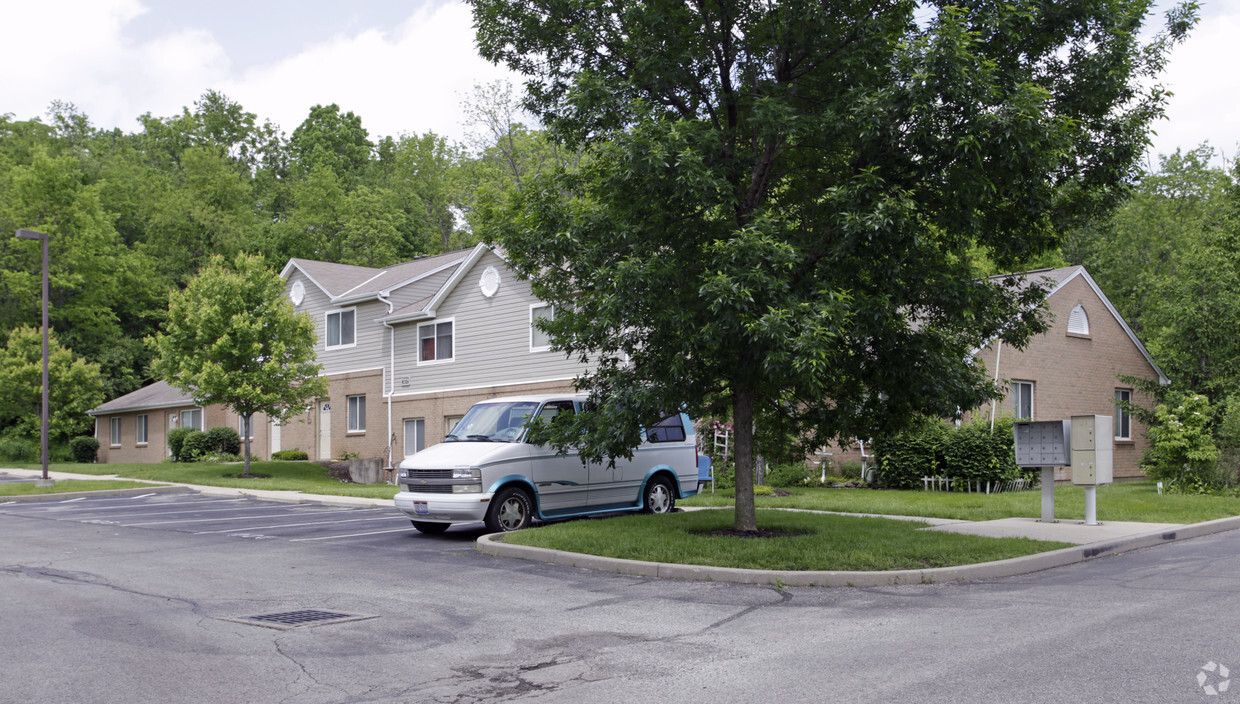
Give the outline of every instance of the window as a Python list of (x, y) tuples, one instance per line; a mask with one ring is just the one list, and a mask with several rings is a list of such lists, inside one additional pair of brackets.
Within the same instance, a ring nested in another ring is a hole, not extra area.
[(446, 416), (444, 420), (445, 435), (452, 434), (463, 417), (464, 416)]
[(555, 320), (555, 310), (554, 306), (543, 304), (535, 304), (530, 307), (530, 345), (531, 351), (542, 351), (550, 349), (551, 343), (550, 336), (545, 332), (536, 328), (535, 323), (539, 320)]
[(662, 420), (647, 431), (647, 438), (651, 443), (674, 442), (683, 442), (686, 438), (686, 434), (680, 414), (674, 414)]
[(139, 414), (137, 417), (136, 430), (136, 444), (141, 445), (146, 445), (148, 442), (148, 415), (144, 414)]
[(418, 326), (419, 342), (419, 363), (435, 361), (451, 361), (453, 357), (453, 320), (422, 325)]
[(184, 410), (180, 412), (180, 427), (187, 427), (202, 430), (202, 413), (201, 409), (195, 409), (191, 410)]
[(1131, 439), (1131, 412), (1124, 406), (1132, 401), (1132, 389), (1115, 389), (1114, 432), (1115, 439), (1120, 440), (1127, 440)]
[(330, 349), (355, 346), (355, 309), (340, 310), (326, 313), (326, 348)]
[(1089, 335), (1089, 324), (1088, 317), (1082, 305), (1078, 304), (1073, 309), (1070, 314), (1067, 330), (1068, 334), (1081, 335)]
[(363, 395), (347, 396), (348, 432), (364, 432), (366, 429), (366, 397)]
[(1034, 411), (1033, 404), (1033, 398), (1034, 386), (1033, 382), (1023, 381), (1011, 381), (1013, 408), (1013, 412), (1016, 420), (1032, 420)]
[(425, 419), (417, 418), (419, 419), (404, 419), (404, 451), (406, 456), (408, 456), (425, 449)]
[(110, 420), (110, 445), (114, 447), (120, 446), (121, 442), (121, 418), (117, 417), (112, 417)]
[(248, 439), (253, 440), (253, 421), (252, 416), (249, 422), (247, 422), (244, 416), (239, 416), (239, 435), (242, 440)]

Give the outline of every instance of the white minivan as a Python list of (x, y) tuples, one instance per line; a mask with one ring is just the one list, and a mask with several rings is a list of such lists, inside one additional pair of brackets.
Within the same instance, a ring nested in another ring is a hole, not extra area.
[(645, 430), (643, 440), (630, 461), (618, 458), (613, 467), (604, 462), (585, 465), (576, 453), (558, 454), (552, 449), (525, 442), (527, 420), (534, 418), (550, 420), (560, 414), (579, 412), (586, 401), (584, 393), (497, 398), (475, 404), (442, 442), (406, 458), (400, 463), (397, 481), (401, 490), (395, 497), (395, 506), (410, 518), (418, 532), (443, 533), (450, 524), (481, 521), (492, 531), (511, 531), (527, 527), (535, 517), (541, 520), (624, 511), (670, 512), (677, 500), (698, 493), (698, 466), (694, 430), (687, 414), (673, 414)]

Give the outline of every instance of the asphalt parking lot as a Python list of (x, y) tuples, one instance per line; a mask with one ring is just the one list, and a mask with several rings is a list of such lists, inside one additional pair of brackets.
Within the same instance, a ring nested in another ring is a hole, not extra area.
[[(314, 503), (294, 504), (266, 501), (250, 497), (231, 498), (207, 496), (188, 491), (117, 496), (93, 496), (4, 503), (0, 499), (0, 513), (31, 518), (204, 535), (217, 535), (248, 540), (282, 540), (290, 542), (326, 542), (397, 543), (415, 532), (408, 519), (393, 507), (354, 508), (322, 505)], [(465, 531), (472, 540), (478, 531)]]

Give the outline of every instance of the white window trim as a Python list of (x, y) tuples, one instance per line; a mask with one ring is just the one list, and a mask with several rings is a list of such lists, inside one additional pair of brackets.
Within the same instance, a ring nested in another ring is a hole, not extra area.
[(1120, 398), (1118, 398), (1118, 393), (1122, 392), (1127, 394), (1127, 401), (1131, 404), (1133, 391), (1134, 390), (1125, 388), (1116, 388), (1117, 397), (1115, 399), (1115, 404), (1116, 422), (1118, 423), (1122, 417), (1121, 414), (1126, 415), (1128, 419), (1128, 435), (1115, 435), (1113, 439), (1123, 441), (1128, 441), (1132, 440), (1132, 426), (1133, 422), (1131, 412), (1122, 411), (1119, 407)]
[[(347, 433), (354, 434), (362, 434), (366, 432), (366, 424), (365, 393), (346, 396), (346, 417)], [(353, 406), (353, 399), (362, 398), (362, 412), (355, 417)], [(360, 420), (362, 427), (354, 427), (354, 420)]]
[(535, 346), (534, 337), (536, 331), (534, 327), (535, 317), (534, 312), (539, 309), (546, 308), (551, 308), (554, 320), (554, 304), (539, 303), (529, 305), (530, 353), (550, 351), (551, 345)]
[[(1034, 392), (1036, 388), (1035, 382), (1030, 380), (1019, 380), (1013, 379), (1010, 383), (1012, 388), (1013, 400), (1012, 406), (1013, 408), (1013, 416), (1018, 420), (1027, 420), (1032, 421), (1036, 416), (1036, 410), (1035, 406), (1036, 400), (1036, 395)], [(1030, 390), (1029, 399), (1029, 406), (1030, 410), (1028, 418), (1022, 418), (1018, 416), (1015, 401), (1018, 394), (1018, 385), (1027, 384)]]
[[(194, 429), (201, 431), (205, 431), (205, 409), (200, 406), (191, 409), (183, 410), (177, 412), (177, 427), (191, 427)], [(181, 421), (181, 414), (182, 414), (188, 411), (198, 411), (199, 422), (198, 425), (192, 426), (185, 426)]]
[(113, 448), (121, 447), (122, 433), (122, 421), (121, 417), (117, 416), (110, 419), (110, 429), (109, 446)]
[[(333, 350), (346, 349), (356, 347), (357, 343), (357, 321), (358, 319), (356, 306), (349, 308), (341, 308), (324, 312), (324, 334), (323, 338), (325, 350)], [(328, 345), (329, 334), (329, 318), (334, 315), (339, 316), (347, 312), (353, 312), (353, 342), (346, 344)]]
[[(137, 414), (135, 424), (135, 442), (136, 446), (147, 446), (149, 443), (149, 414)], [(141, 437), (145, 434), (146, 438)]]
[[(238, 433), (241, 440), (243, 441), (247, 439), (246, 435), (245, 420), (244, 416), (238, 415)], [(248, 439), (252, 441), (254, 440), (254, 426), (253, 417), (251, 417), (249, 425), (249, 435)]]
[[(404, 430), (404, 435), (402, 439), (403, 449), (406, 457), (422, 450), (415, 447), (411, 448), (408, 445), (408, 431), (409, 423), (421, 423), (422, 449), (426, 449), (426, 422), (425, 418), (420, 417), (416, 418), (405, 418), (402, 422), (402, 427)], [(416, 445), (416, 431), (414, 444)]]
[[(440, 364), (448, 364), (454, 362), (458, 346), (458, 328), (455, 318), (444, 318), (418, 324), (415, 329), (416, 341), (416, 352), (417, 366), (428, 366)], [(421, 360), (421, 328), (427, 326), (436, 326), (445, 323), (452, 323), (452, 357), (444, 358), (438, 358), (438, 338), (436, 334), (436, 359), (427, 361)]]

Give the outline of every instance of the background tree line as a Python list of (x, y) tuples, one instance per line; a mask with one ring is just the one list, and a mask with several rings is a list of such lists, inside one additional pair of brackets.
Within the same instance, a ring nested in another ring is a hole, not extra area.
[(21, 121), (0, 113), (0, 234), (0, 290), (0, 346), (5, 376), (17, 381), (0, 388), (0, 436), (30, 436), (29, 413), (38, 413), (38, 374), (30, 387), (27, 370), (39, 361), (39, 347), (28, 342), (39, 326), (39, 249), (11, 236), (19, 227), (51, 234), (51, 328), (61, 357), (77, 365), (65, 368), (65, 384), (54, 380), (53, 411), (70, 420), (54, 428), (57, 441), (90, 430), (85, 410), (150, 383), (152, 351), (144, 340), (157, 332), (167, 313), (170, 291), (181, 289), (216, 254), (231, 263), (239, 253), (255, 254), (276, 271), (292, 257), (376, 267), (473, 245), (491, 207), (533, 174), (576, 161), (539, 131), (522, 124), (510, 87), (499, 85), (479, 86), (465, 105), (474, 131), (462, 144), (433, 133), (373, 136), (364, 128), (362, 117), (333, 104), (313, 106), (303, 122), (288, 134), (214, 90), (174, 116), (139, 116), (136, 132), (100, 129), (70, 103), (53, 103), (46, 118)]

